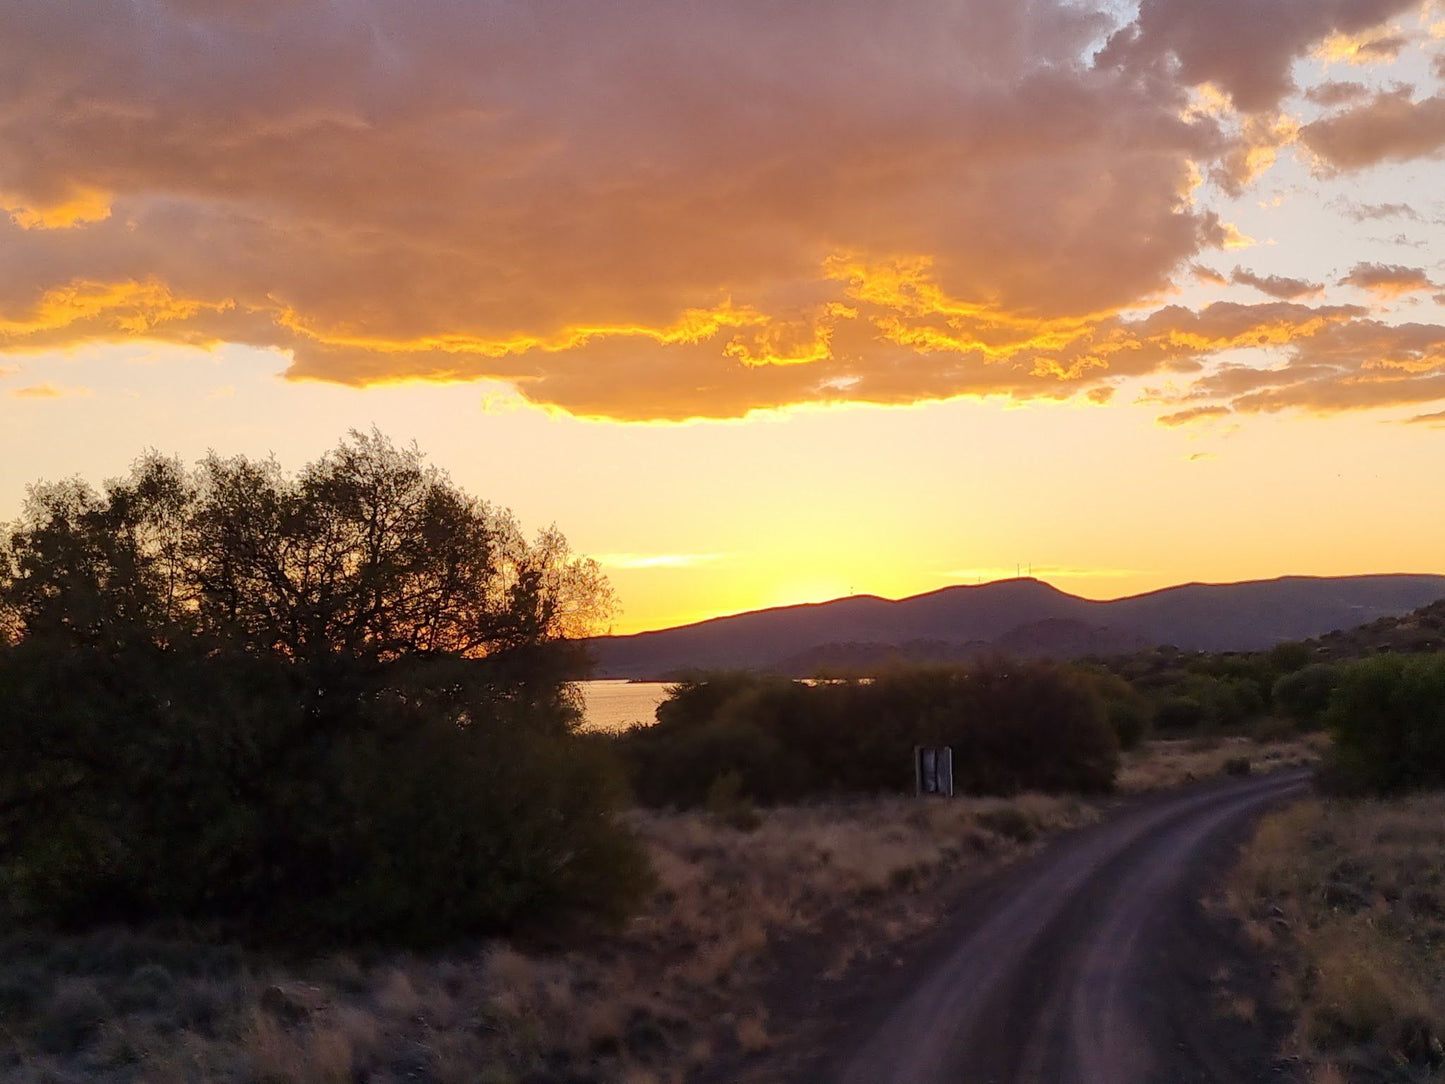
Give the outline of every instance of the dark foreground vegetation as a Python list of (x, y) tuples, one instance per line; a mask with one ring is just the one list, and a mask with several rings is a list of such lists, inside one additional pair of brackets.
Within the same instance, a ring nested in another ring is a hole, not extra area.
[[(1209, 740), (1238, 736), (1273, 743), (1327, 731), (1332, 745), (1320, 781), (1334, 790), (1386, 794), (1445, 782), (1445, 609), (1445, 599), (1414, 613), (1260, 652), (1186, 652), (1170, 647), (1062, 664), (995, 656), (956, 665), (892, 666), (870, 677), (836, 676), (809, 684), (756, 672), (700, 673), (679, 680), (657, 712), (657, 725), (639, 728), (610, 741), (628, 766), (635, 797), (645, 804), (727, 808), (738, 801), (774, 804), (821, 794), (908, 792), (914, 784), (907, 765), (914, 745), (952, 745), (958, 791), (1005, 796), (1024, 790), (1095, 792), (1112, 789), (1121, 751), (1136, 749), (1146, 738)], [(1241, 754), (1233, 768), (1247, 771), (1250, 760)]]
[(915, 785), (910, 766), (915, 745), (952, 745), (956, 791), (982, 795), (1011, 795), (1025, 790), (1095, 792), (1112, 789), (1120, 745), (1094, 681), (1081, 671), (1050, 664), (997, 659), (958, 667), (899, 669), (869, 681), (847, 680), (810, 685), (741, 673), (707, 675), (677, 684), (657, 712), (657, 725), (632, 729), (615, 741), (630, 767), (636, 798), (648, 805), (723, 804), (733, 795), (772, 804), (824, 794), (910, 792)]
[(1306, 641), (1282, 643), (1265, 652), (1187, 652), (1165, 646), (1127, 655), (1082, 660), (1080, 666), (1121, 679), (1139, 696), (1130, 710), (1141, 711), (1137, 724), (1156, 737), (1244, 734), (1268, 738), (1291, 729), (1310, 731), (1324, 728), (1332, 692), (1351, 665), (1380, 657), (1432, 657), (1445, 650), (1445, 599), (1413, 612)]
[(1346, 1084), (1369, 1081), (1438, 1081), (1445, 1072), (1445, 705), (1445, 654), (1440, 633), (1445, 620), (1445, 602), (1404, 617), (1325, 637), (1309, 645), (1314, 660), (1275, 686), (1301, 718), (1322, 722), (1332, 738), (1317, 780), (1321, 795), (1268, 817), (1245, 852), (1231, 884), (1231, 900), (1252, 936), (1277, 957), (1282, 994), (1298, 1022), (1289, 1050), (1309, 1068), (1311, 1084)]
[(555, 531), (527, 540), (510, 517), (461, 491), (417, 454), (375, 435), (356, 434), (295, 476), (272, 462), (211, 456), (194, 470), (152, 454), (99, 494), (78, 482), (34, 486), (0, 553), (0, 921), (80, 925), (114, 919), (196, 919), (218, 922), (249, 937), (437, 942), (578, 910), (618, 916), (634, 903), (646, 880), (641, 850), (612, 816), (620, 798), (615, 771), (574, 732), (578, 714), (567, 685), (582, 662), (566, 644), (610, 604), (595, 563), (573, 560)]

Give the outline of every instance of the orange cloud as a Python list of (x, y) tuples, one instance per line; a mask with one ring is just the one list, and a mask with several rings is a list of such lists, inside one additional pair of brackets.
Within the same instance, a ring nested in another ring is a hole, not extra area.
[(1227, 193), (1236, 196), (1273, 166), (1281, 148), (1295, 141), (1300, 129), (1299, 122), (1284, 113), (1258, 113), (1245, 116), (1236, 143), (1224, 156), (1212, 176)]
[(7, 212), (12, 222), (23, 229), (68, 229), (103, 220), (111, 214), (111, 201), (107, 193), (82, 185), (75, 185), (66, 193), (53, 201), (40, 200), (36, 201), (0, 191), (0, 210)]
[[(925, 0), (901, 7), (876, 0), (710, 5), (437, 3), (328, 5), (115, 2), (98, 9), (19, 13), (0, 42), (0, 62), (14, 87), (0, 138), (0, 351), (20, 352), (134, 338), (191, 344), (242, 343), (288, 352), (290, 378), (362, 385), (405, 380), (497, 380), (544, 408), (619, 420), (726, 418), (803, 403), (906, 403), (967, 395), (1105, 401), (1123, 380), (1159, 372), (1204, 381), (1221, 351), (1261, 351), (1269, 364), (1369, 315), (1358, 307), (1220, 303), (1195, 311), (1164, 303), (1183, 269), (1251, 240), (1199, 202), (1205, 174), (1247, 185), (1295, 134), (1279, 107), (1294, 61), (1332, 33), (1359, 34), (1408, 5), (1397, 0), (1273, 0), (1279, 18), (1260, 18), (1255, 0), (1226, 0), (1224, 17), (1190, 0), (1145, 0), (1133, 24), (1068, 1)], [(1313, 284), (1237, 271), (1233, 281), (1293, 302)]]
[[(1157, 419), (1159, 424), (1171, 427), (1176, 427), (1197, 421), (1217, 418), (1226, 416), (1231, 413), (1228, 407), (1214, 405), (1195, 407), (1163, 415)], [(1196, 455), (1189, 458), (1200, 458)]]
[(1336, 170), (1356, 170), (1387, 161), (1400, 161), (1437, 154), (1445, 147), (1445, 97), (1435, 96), (1416, 101), (1409, 86), (1392, 91), (1379, 93), (1367, 102), (1303, 126), (1298, 137), (1328, 168)]
[(1240, 284), (1251, 286), (1270, 296), (1283, 300), (1295, 300), (1300, 298), (1319, 295), (1323, 289), (1322, 285), (1306, 280), (1272, 275), (1260, 276), (1236, 266), (1230, 281)]
[(1365, 32), (1352, 34), (1334, 33), (1321, 42), (1314, 52), (1315, 57), (1328, 63), (1345, 63), (1356, 66), (1384, 62), (1393, 62), (1410, 43), (1410, 39), (1404, 34)]
[(90, 391), (86, 388), (65, 388), (45, 383), (10, 390), (9, 394), (12, 398), (46, 400), (79, 397), (89, 397)]
[(1197, 281), (1214, 286), (1227, 286), (1230, 280), (1219, 272), (1206, 265), (1197, 263), (1190, 265), (1189, 270)]
[(1206, 5), (1195, 0), (1142, 0), (1137, 21), (1114, 35), (1102, 56), (1105, 61), (1150, 71), (1170, 59), (1177, 66), (1179, 78), (1191, 85), (1210, 82), (1229, 95), (1237, 109), (1251, 113), (1273, 109), (1293, 90), (1292, 63), (1313, 45), (1338, 35), (1357, 35), (1414, 6), (1417, 0), (1273, 0), (1263, 9), (1256, 0), (1217, 0)]
[(1339, 280), (1340, 284), (1354, 286), (1367, 291), (1383, 299), (1390, 299), (1417, 292), (1423, 292), (1438, 288), (1423, 269), (1363, 262), (1356, 265), (1349, 274)]
[(1275, 412), (1291, 408), (1323, 415), (1361, 409), (1408, 406), (1445, 400), (1445, 327), (1412, 323), (1394, 325), (1366, 319), (1351, 319), (1321, 324), (1284, 345), (1279, 352), (1285, 363), (1269, 369), (1236, 364), (1219, 365), (1195, 380), (1180, 399), (1189, 402), (1189, 410), (1226, 407), (1237, 413)]

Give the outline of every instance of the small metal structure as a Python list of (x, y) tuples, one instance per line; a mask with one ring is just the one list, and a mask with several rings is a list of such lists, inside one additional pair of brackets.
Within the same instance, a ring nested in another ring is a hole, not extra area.
[(918, 796), (935, 796), (952, 797), (954, 793), (953, 766), (953, 756), (951, 747), (933, 747), (915, 746), (915, 768), (916, 792)]

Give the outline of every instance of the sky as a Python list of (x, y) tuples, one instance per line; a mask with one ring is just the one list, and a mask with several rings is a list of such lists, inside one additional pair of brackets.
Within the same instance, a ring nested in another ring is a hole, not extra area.
[(612, 631), (635, 632), (749, 609), (867, 592), (892, 597), (1030, 572), (1071, 592), (1104, 599), (1189, 581), (1445, 569), (1445, 3), (1416, 0), (914, 0), (608, 0), (331, 0), (0, 0), (0, 520), (19, 514), (29, 482), (78, 475), (98, 485), (150, 448), (196, 460), (212, 449), (305, 464), (355, 427), (416, 443), (461, 485), (538, 528), (554, 523), (607, 573), (620, 603)]

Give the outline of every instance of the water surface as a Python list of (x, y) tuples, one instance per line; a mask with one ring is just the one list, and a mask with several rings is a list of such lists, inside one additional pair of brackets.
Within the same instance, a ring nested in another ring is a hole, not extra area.
[(631, 682), (624, 680), (596, 680), (579, 683), (584, 703), (584, 715), (583, 730), (614, 732), (624, 730), (635, 723), (651, 724), (655, 722), (655, 708), (665, 697), (668, 684), (660, 682)]

